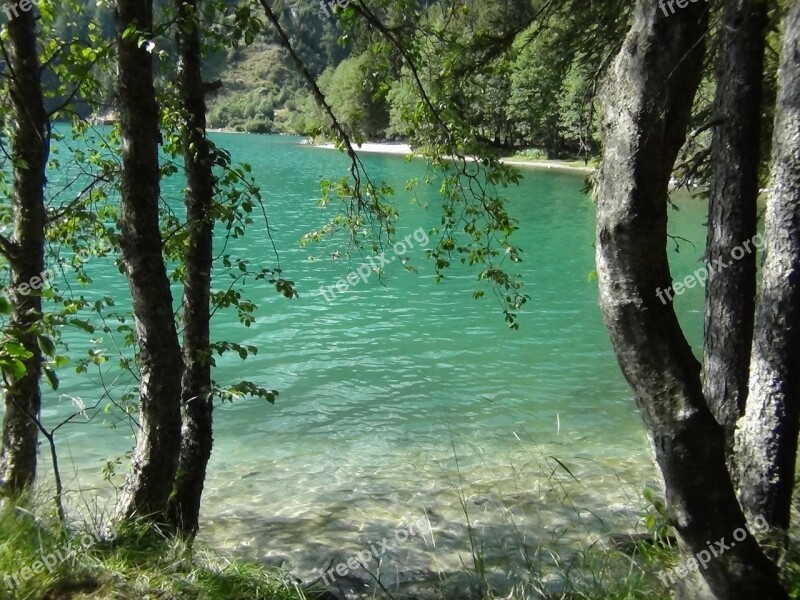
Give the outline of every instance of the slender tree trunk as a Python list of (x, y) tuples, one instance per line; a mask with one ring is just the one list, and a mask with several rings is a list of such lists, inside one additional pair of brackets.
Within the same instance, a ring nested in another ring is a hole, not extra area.
[(779, 88), (776, 110), (770, 187), (765, 222), (765, 240), (762, 288), (758, 300), (750, 372), (749, 395), (745, 413), (737, 431), (737, 461), (740, 472), (740, 498), (748, 514), (753, 517), (761, 515), (775, 528), (788, 530), (797, 450), (800, 390), (800, 0), (795, 0), (784, 20), (784, 36), (779, 71)]
[[(638, 0), (631, 30), (615, 63), (603, 97), (604, 158), (597, 186), (597, 261), (601, 309), (617, 359), (637, 401), (665, 487), (667, 508), (685, 551), (691, 554), (708, 553), (709, 545), (722, 538), (730, 542), (734, 531), (746, 524), (726, 468), (724, 432), (711, 413), (702, 394), (700, 366), (680, 328), (672, 303), (660, 301), (658, 293), (669, 295), (671, 280), (667, 255), (667, 193), (673, 165), (685, 137), (693, 99), (701, 77), (707, 28), (706, 3), (691, 4), (666, 17), (653, 0)], [(777, 570), (749, 535), (709, 561), (701, 574), (712, 596), (721, 600), (782, 599), (789, 598), (779, 585)], [(685, 597), (700, 598), (705, 594), (688, 589)]]
[(713, 114), (714, 130), (711, 148), (711, 172), (706, 263), (711, 265), (706, 286), (704, 356), (704, 395), (714, 415), (724, 430), (729, 471), (734, 477), (733, 452), (736, 423), (743, 413), (746, 401), (756, 293), (756, 249), (753, 245), (757, 220), (758, 174), (760, 155), (761, 104), (767, 6), (766, 1), (726, 0), (718, 38), (717, 83)]
[(3, 239), (2, 246), (11, 268), (11, 292), (12, 314), (5, 333), (21, 344), (31, 355), (24, 361), (25, 373), (18, 377), (6, 375), (5, 404), (2, 447), (0, 451), (0, 492), (14, 495), (24, 492), (35, 480), (37, 462), (38, 430), (35, 420), (39, 416), (41, 404), (40, 378), (41, 374), (41, 353), (37, 339), (42, 306), (39, 290), (42, 284), (40, 276), (44, 270), (44, 240), (45, 218), (44, 193), (46, 164), (49, 152), (49, 118), (44, 107), (36, 35), (36, 19), (33, 11), (24, 11), (8, 22), (10, 90), (15, 125), (11, 143), (11, 150), (14, 167), (14, 180), (12, 200), (14, 215), (14, 232), (11, 241)]
[(188, 224), (188, 248), (186, 253), (183, 303), (184, 329), (184, 370), (182, 384), (183, 423), (180, 461), (174, 492), (170, 501), (169, 518), (174, 527), (191, 538), (199, 530), (199, 513), (207, 466), (213, 446), (212, 400), (211, 395), (210, 304), (213, 234), (213, 196), (215, 188), (212, 157), (206, 133), (206, 112), (204, 87), (201, 74), (201, 42), (196, 0), (177, 0), (178, 24), (179, 82), (185, 121), (183, 133), (184, 157), (187, 180), (185, 200)]
[(159, 112), (154, 91), (152, 58), (147, 46), (132, 29), (146, 36), (152, 27), (152, 0), (118, 0), (115, 13), (118, 48), (118, 103), (123, 141), (120, 227), (123, 262), (131, 293), (139, 347), (138, 363), (140, 374), (140, 428), (132, 460), (132, 468), (118, 501), (117, 516), (122, 518), (135, 516), (158, 519), (163, 518), (177, 469), (180, 446), (180, 383), (182, 364), (173, 311), (171, 291), (162, 252), (162, 242), (159, 226)]

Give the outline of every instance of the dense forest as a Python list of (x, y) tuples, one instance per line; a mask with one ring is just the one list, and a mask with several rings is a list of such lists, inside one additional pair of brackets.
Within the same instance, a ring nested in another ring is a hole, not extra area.
[[(507, 0), (463, 3), (456, 8), (428, 2), (388, 6), (386, 18), (396, 23), (397, 31), (413, 31), (412, 43), (425, 68), (414, 74), (404, 66), (396, 48), (372, 44), (381, 32), (335, 5), (333, 10), (311, 2), (279, 0), (273, 6), (299, 54), (318, 83), (343, 126), (353, 137), (366, 140), (413, 139), (415, 131), (413, 96), (414, 78), (421, 77), (433, 101), (443, 101), (469, 117), (469, 125), (494, 148), (525, 150), (530, 158), (595, 155), (598, 149), (598, 126), (595, 103), (599, 72), (623, 34), (630, 8), (629, 3), (615, 1), (593, 4), (577, 15), (567, 4), (536, 9), (530, 4)], [(209, 100), (209, 127), (256, 133), (287, 133), (334, 138), (326, 114), (316, 103), (285, 49), (267, 27), (253, 29), (226, 49), (207, 48), (203, 74), (208, 82), (220, 82)], [(86, 38), (90, 24), (106, 36), (113, 30), (112, 16), (106, 4), (80, 1), (56, 16), (54, 27), (59, 38)], [(113, 93), (108, 88), (107, 103), (113, 106)]]
[[(257, 324), (256, 283), (289, 307), (281, 317), (296, 320), (298, 285), (283, 271), (266, 204), (251, 165), (238, 162), (208, 131), (221, 127), (253, 133), (296, 133), (333, 140), (341, 151), (338, 180), (317, 176), (318, 198), (296, 197), (284, 180), (273, 194), (278, 204), (313, 203), (315, 221), (292, 244), (332, 243), (331, 262), (354, 250), (384, 254), (424, 240), (430, 285), (457, 277), (474, 285), (469, 301), (493, 300), (511, 336), (532, 300), (517, 266), (539, 248), (521, 249), (508, 193), (524, 176), (501, 157), (516, 150), (531, 158), (599, 156), (601, 163), (586, 181), (595, 229), (592, 304), (640, 419), (660, 489), (644, 491), (646, 536), (626, 536), (629, 552), (602, 552), (614, 589), (579, 591), (597, 575), (593, 564), (554, 590), (538, 539), (535, 559), (522, 544), (523, 572), (486, 561), (473, 511), (486, 500), (456, 493), (467, 524), (459, 531), (472, 552), (468, 585), (448, 588), (442, 573), (429, 573), (439, 598), (676, 598), (688, 600), (786, 600), (800, 593), (796, 508), (800, 368), (800, 0), (720, 0), (716, 2), (543, 0), (353, 0), (331, 3), (204, 0), (27, 1), (7, 6), (0, 36), (0, 280), (0, 369), (4, 419), (0, 460), (0, 566), (5, 596), (31, 598), (125, 597), (327, 599), (353, 596), (324, 587), (332, 573), (365, 570), (360, 596), (393, 595), (361, 562), (318, 565), (320, 576), (300, 586), (294, 576), (266, 577), (266, 564), (210, 566), (193, 544), (202, 528), (217, 405), (245, 398), (274, 404), (279, 395), (257, 372), (226, 368), (225, 358), (275, 351), (276, 338), (261, 347), (216, 336), (219, 313), (234, 315), (236, 330)], [(132, 448), (116, 459), (105, 457), (104, 479), (114, 483), (113, 508), (81, 528), (62, 482), (58, 444), (64, 427), (89, 416), (130, 425)], [(421, 176), (406, 181), (405, 191), (433, 190), (430, 225), (402, 238), (399, 219), (409, 205), (360, 158), (359, 141), (404, 139), (417, 151)], [(675, 186), (688, 188), (703, 205), (704, 263), (688, 277), (672, 274), (669, 250), (680, 240), (669, 227)], [(100, 382), (91, 399), (55, 425), (47, 406), (67, 369), (78, 376), (97, 371)], [(703, 280), (701, 347), (693, 348), (673, 299)], [(79, 557), (43, 574), (51, 551), (90, 533), (97, 536)], [(256, 222), (273, 251), (270, 256), (247, 254)], [(105, 264), (115, 295), (102, 294), (88, 267)], [(559, 469), (581, 484), (561, 459), (545, 455), (547, 487)], [(320, 301), (312, 318), (321, 332), (331, 323)], [(111, 393), (104, 377), (112, 373), (131, 383)], [(42, 482), (42, 454), (48, 457), (53, 482)], [(398, 533), (430, 525), (426, 515)], [(267, 436), (253, 452), (272, 453)], [(552, 271), (571, 248), (560, 246)], [(388, 502), (404, 504), (390, 489)]]

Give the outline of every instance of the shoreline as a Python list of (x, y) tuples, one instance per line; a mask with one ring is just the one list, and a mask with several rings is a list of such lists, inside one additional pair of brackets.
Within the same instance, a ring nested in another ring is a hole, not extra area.
[[(500, 161), (504, 164), (513, 166), (534, 168), (544, 170), (556, 170), (577, 173), (589, 174), (595, 171), (595, 167), (569, 165), (559, 161), (528, 161), (523, 159), (501, 158)], [(412, 151), (411, 145), (404, 143), (382, 142), (366, 142), (360, 145), (353, 145), (357, 152), (405, 156), (412, 155), (416, 157), (422, 156)], [(318, 144), (308, 141), (304, 141), (300, 144), (321, 149), (332, 150), (336, 149), (335, 144), (329, 142)]]

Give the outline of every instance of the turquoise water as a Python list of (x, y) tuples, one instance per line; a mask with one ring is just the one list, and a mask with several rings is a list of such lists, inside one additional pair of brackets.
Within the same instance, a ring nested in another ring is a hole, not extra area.
[[(266, 268), (281, 267), (296, 284), (300, 298), (287, 301), (265, 282), (246, 282), (246, 294), (259, 306), (257, 322), (245, 329), (230, 311), (215, 314), (212, 337), (258, 346), (258, 355), (243, 362), (235, 354), (219, 359), (215, 378), (222, 383), (247, 379), (281, 392), (275, 405), (248, 399), (217, 407), (214, 451), (203, 508), (202, 537), (218, 547), (275, 562), (286, 559), (304, 576), (395, 531), (399, 525), (423, 517), (431, 524), (427, 536), (415, 537), (386, 553), (390, 582), (436, 571), (459, 570), (467, 545), (464, 506), (489, 556), (512, 556), (517, 546), (597, 537), (634, 522), (641, 491), (653, 478), (647, 446), (631, 395), (617, 367), (599, 314), (594, 269), (594, 206), (581, 192), (583, 175), (525, 169), (522, 184), (507, 191), (508, 207), (521, 226), (515, 241), (526, 252), (519, 268), (531, 299), (519, 316), (519, 331), (509, 331), (491, 294), (474, 301), (475, 271), (459, 270), (436, 285), (419, 236), (407, 256), (418, 272), (408, 272), (396, 259), (380, 278), (373, 275), (328, 302), (319, 292), (368, 260), (366, 254), (332, 260), (343, 248), (329, 243), (300, 247), (300, 237), (324, 223), (329, 214), (317, 207), (320, 178), (346, 176), (348, 161), (338, 152), (298, 145), (298, 138), (215, 133), (214, 140), (251, 166), (264, 195), (272, 242), (262, 218), (228, 247)], [(127, 465), (124, 460), (111, 484), (100, 477), (104, 461), (131, 449), (131, 428), (113, 414), (90, 423), (67, 426), (58, 434), (59, 450), (72, 503), (110, 501)], [(401, 216), (397, 239), (438, 224), (436, 188), (419, 188), (419, 203), (412, 203), (403, 182), (424, 173), (424, 164), (399, 157), (363, 154), (362, 159), (374, 180), (385, 179), (395, 187)], [(61, 371), (61, 390), (46, 392), (44, 418), (51, 425), (70, 413), (74, 396), (90, 406), (119, 373), (110, 365), (103, 376)], [(703, 204), (683, 197), (672, 217), (674, 232), (687, 239), (672, 256), (676, 279), (692, 273), (703, 250)], [(109, 295), (126, 305), (127, 284), (111, 264), (94, 265), (91, 295)], [(676, 300), (692, 343), (699, 344), (702, 332), (702, 290), (695, 288)], [(180, 182), (172, 179), (163, 190), (169, 203), (180, 206)], [(111, 396), (124, 392), (131, 378), (118, 378)], [(69, 334), (76, 348), (85, 342), (76, 334)]]

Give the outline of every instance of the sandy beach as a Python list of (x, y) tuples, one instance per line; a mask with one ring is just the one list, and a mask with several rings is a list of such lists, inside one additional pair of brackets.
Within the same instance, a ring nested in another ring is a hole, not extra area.
[[(553, 170), (568, 171), (584, 173), (590, 173), (594, 171), (594, 167), (569, 165), (558, 161), (535, 161), (517, 160), (508, 158), (504, 158), (500, 160), (505, 164), (514, 166)], [(409, 144), (401, 143), (366, 142), (362, 144), (354, 146), (357, 152), (386, 154), (395, 155), (416, 155)], [(334, 143), (314, 144), (306, 141), (305, 144), (313, 146), (317, 148), (333, 150), (337, 148)]]
[[(380, 143), (366, 142), (360, 145), (353, 146), (357, 152), (390, 154), (395, 155), (404, 155), (415, 154), (412, 150), (409, 144), (401, 143)], [(332, 143), (316, 144), (306, 143), (318, 148), (327, 149), (336, 149), (336, 145)]]

